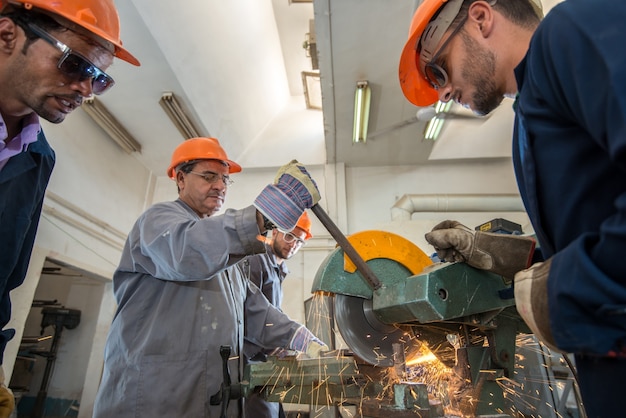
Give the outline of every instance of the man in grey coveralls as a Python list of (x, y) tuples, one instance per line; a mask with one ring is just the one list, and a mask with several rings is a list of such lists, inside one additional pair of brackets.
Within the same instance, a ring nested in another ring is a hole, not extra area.
[[(239, 262), (248, 255), (266, 251), (258, 236), (274, 225), (284, 230), (291, 230), (304, 210), (319, 201), (317, 187), (304, 167), (295, 161), (282, 167), (274, 183), (265, 187), (252, 206), (239, 210), (227, 209), (223, 215), (211, 216), (221, 208), (230, 180), (229, 174), (241, 171), (241, 167), (229, 159), (215, 138), (194, 138), (181, 143), (174, 152), (168, 175), (175, 180), (179, 191), (179, 198), (174, 201), (155, 204), (141, 215), (128, 236), (120, 264), (113, 277), (114, 290), (118, 306), (107, 340), (103, 377), (94, 408), (94, 418), (155, 417), (219, 417), (221, 405), (209, 405), (210, 396), (219, 391), (223, 378), (220, 346), (230, 346), (232, 350), (228, 366), (232, 382), (237, 383), (241, 379), (243, 360), (242, 351), (245, 325), (248, 338), (264, 348), (282, 347), (304, 352), (311, 357), (328, 348), (302, 325), (293, 321), (269, 303), (257, 287), (250, 282)], [(232, 400), (227, 411), (228, 418), (244, 416), (241, 402)]]

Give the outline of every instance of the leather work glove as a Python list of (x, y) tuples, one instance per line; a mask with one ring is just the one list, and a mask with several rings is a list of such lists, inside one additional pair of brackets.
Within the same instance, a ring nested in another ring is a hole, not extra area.
[(310, 332), (305, 326), (301, 326), (294, 334), (289, 344), (288, 348), (305, 353), (310, 358), (315, 358), (320, 357), (321, 352), (329, 351), (329, 347)]
[(286, 231), (292, 230), (305, 209), (310, 208), (320, 200), (320, 194), (316, 184), (304, 166), (293, 160), (279, 169), (273, 184), (267, 185), (255, 200), (254, 205), (262, 214), (281, 230)]
[(15, 399), (13, 394), (11, 390), (6, 386), (5, 381), (5, 377), (4, 372), (2, 366), (0, 366), (0, 418), (9, 418), (15, 407)]
[(514, 235), (491, 233), (472, 230), (456, 221), (446, 220), (435, 226), (432, 231), (425, 235), (425, 240), (434, 247), (440, 259), (450, 262), (464, 262), (475, 268), (492, 272), (511, 280), (517, 272), (529, 267), (531, 262), (535, 247), (535, 240), (529, 237), (523, 237)]
[(551, 263), (551, 259), (546, 261), (534, 264), (528, 269), (520, 271), (515, 275), (514, 282), (514, 290), (516, 306), (519, 313), (538, 339), (540, 340), (552, 350), (561, 351), (556, 346), (549, 322), (549, 315), (547, 285)]

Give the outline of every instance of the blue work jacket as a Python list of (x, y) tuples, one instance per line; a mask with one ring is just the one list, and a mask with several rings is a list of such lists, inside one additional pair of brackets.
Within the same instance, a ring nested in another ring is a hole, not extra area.
[(545, 259), (552, 258), (548, 282), (548, 301), (551, 330), (558, 347), (569, 352), (595, 354), (624, 349), (626, 342), (626, 254), (626, 62), (624, 51), (626, 25), (607, 25), (604, 12), (596, 14), (596, 10), (609, 10), (616, 22), (616, 14), (626, 19), (626, 3), (605, 0), (591, 1), (570, 0), (552, 9), (534, 34), (527, 55), (515, 71), (519, 94), (515, 104), (516, 117), (513, 147), (513, 160), (520, 192), (534, 228)]
[(29, 145), (26, 151), (12, 157), (0, 171), (0, 312), (0, 364), (2, 359), (6, 345), (16, 332), (12, 329), (3, 329), (9, 321), (11, 316), (11, 304), (9, 296), (10, 291), (21, 285), (24, 280), (29, 263), (42, 208), (45, 191), (55, 163), (55, 153), (48, 143), (42, 130), (40, 131), (36, 142)]

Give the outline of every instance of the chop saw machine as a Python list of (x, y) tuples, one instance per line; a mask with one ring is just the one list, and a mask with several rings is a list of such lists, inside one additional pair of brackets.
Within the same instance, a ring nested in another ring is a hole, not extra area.
[[(350, 351), (333, 351), (319, 359), (274, 358), (265, 363), (246, 366), (241, 396), (257, 391), (271, 401), (325, 405), (358, 405), (356, 416), (367, 417), (504, 417), (519, 416), (510, 393), (516, 366), (516, 337), (531, 333), (516, 311), (511, 285), (503, 277), (459, 263), (433, 263), (430, 258), (414, 244), (399, 235), (381, 231), (365, 231), (345, 237), (317, 204), (313, 210), (339, 245), (324, 261), (315, 276), (312, 292), (331, 298), (334, 323)], [(436, 375), (437, 387), (425, 375), (433, 372), (418, 366), (425, 352), (435, 357), (447, 376)], [(546, 416), (580, 416), (576, 413), (567, 414), (564, 400), (562, 405), (551, 405), (554, 413)], [(435, 399), (433, 390), (447, 392)], [(417, 379), (410, 377), (417, 372)]]

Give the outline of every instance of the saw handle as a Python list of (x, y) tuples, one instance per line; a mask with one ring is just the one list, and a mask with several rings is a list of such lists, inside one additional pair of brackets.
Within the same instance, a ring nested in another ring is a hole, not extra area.
[(336, 225), (324, 210), (319, 204), (314, 204), (311, 209), (345, 253), (355, 265), (363, 277), (372, 289), (377, 290), (383, 285), (371, 269)]

